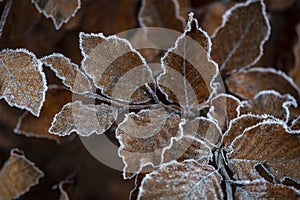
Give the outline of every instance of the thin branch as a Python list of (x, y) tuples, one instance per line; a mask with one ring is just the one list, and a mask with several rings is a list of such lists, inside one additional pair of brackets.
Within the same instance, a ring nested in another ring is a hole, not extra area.
[(4, 26), (7, 20), (7, 17), (10, 11), (12, 3), (12, 0), (7, 0), (2, 14), (0, 24), (0, 39), (2, 36), (2, 34)]

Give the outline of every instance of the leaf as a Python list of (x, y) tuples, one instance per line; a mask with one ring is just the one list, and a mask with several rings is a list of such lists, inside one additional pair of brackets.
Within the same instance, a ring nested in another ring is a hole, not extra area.
[(237, 187), (235, 194), (235, 198), (238, 199), (300, 199), (300, 192), (291, 187), (285, 186), (281, 184), (273, 184), (263, 181), (254, 181), (256, 182), (251, 182), (243, 184)]
[(114, 36), (105, 37), (103, 34), (88, 34), (80, 32), (80, 44), (81, 52), (84, 58), (82, 61), (82, 68), (88, 76), (92, 79), (94, 83), (103, 93), (103, 94), (115, 99), (128, 102), (137, 103), (143, 103), (149, 101), (150, 97), (147, 93), (147, 89), (145, 88), (145, 84), (151, 85), (155, 83), (150, 69), (146, 63), (144, 58), (135, 50), (133, 49), (131, 45), (127, 40)]
[(119, 141), (120, 145), (118, 153), (125, 165), (123, 169), (123, 178), (132, 178), (126, 173), (139, 173), (145, 165), (157, 166), (161, 164), (162, 160), (162, 153), (165, 148), (169, 146), (171, 142), (171, 138), (180, 136), (181, 132), (179, 129), (179, 124), (181, 121), (180, 117), (174, 113), (169, 113), (162, 108), (157, 109), (143, 110), (137, 113), (131, 113), (127, 114), (123, 122), (118, 127), (116, 133), (116, 137)]
[(223, 146), (228, 147), (234, 140), (237, 137), (243, 133), (246, 129), (255, 125), (266, 120), (271, 119), (272, 119), (272, 117), (267, 115), (261, 115), (263, 116), (249, 114), (247, 115), (241, 115), (240, 117), (233, 119), (230, 123), (226, 132), (224, 133), (222, 141), (223, 143), (222, 147)]
[(6, 161), (0, 172), (0, 200), (8, 200), (17, 198), (23, 194), (29, 191), (31, 187), (38, 184), (39, 179), (43, 177), (44, 173), (39, 169), (30, 161), (25, 157), (23, 152), (17, 149), (12, 149), (10, 154), (10, 158)]
[(67, 87), (74, 93), (82, 94), (87, 93), (92, 93), (92, 87), (87, 76), (83, 73), (75, 63), (72, 63), (70, 59), (65, 57), (64, 55), (56, 53), (51, 54), (53, 55), (46, 56), (41, 59), (41, 61), (53, 71), (55, 72), (56, 76), (62, 80), (63, 84)]
[[(229, 148), (233, 151), (227, 154), (229, 159), (233, 159), (237, 161), (247, 162), (248, 161), (256, 163), (261, 163), (266, 166), (271, 175), (277, 180), (280, 180), (286, 177), (292, 178), (298, 182), (300, 181), (300, 173), (297, 167), (300, 163), (299, 157), (300, 149), (300, 138), (299, 131), (290, 131), (286, 125), (282, 122), (273, 120), (262, 122), (252, 127), (247, 129), (239, 136), (234, 140)], [(239, 174), (243, 174), (246, 169), (240, 171), (233, 169), (234, 173)]]
[(212, 84), (213, 80), (217, 75), (217, 66), (209, 59), (210, 44), (210, 40), (207, 34), (200, 27), (199, 29), (197, 20), (193, 18), (193, 14), (190, 14), (188, 22), (185, 31), (177, 40), (174, 47), (169, 50), (161, 60), (161, 65), (163, 72), (158, 78), (159, 89), (164, 93), (169, 101), (179, 103), (186, 114), (199, 111), (208, 100), (211, 94), (214, 92), (215, 88)]
[(282, 94), (286, 94), (288, 93), (293, 96), (296, 100), (300, 100), (300, 91), (299, 89), (292, 80), (292, 79), (282, 72), (281, 71), (277, 71), (271, 68), (254, 68), (247, 70), (238, 72), (233, 74), (226, 79), (226, 84), (230, 92), (242, 98), (247, 99), (253, 99), (260, 91), (267, 90), (274, 90)]
[(237, 4), (228, 10), (223, 16), (223, 23), (215, 32), (212, 36), (212, 47), (211, 56), (219, 65), (220, 70), (224, 73), (237, 69), (249, 67), (255, 64), (259, 60), (263, 53), (263, 45), (268, 40), (270, 33), (270, 25), (267, 16), (264, 4), (262, 0), (249, 0), (246, 2)]
[(288, 122), (288, 121), (290, 117), (290, 113), (289, 108), (293, 106), (293, 107), (297, 107), (297, 103), (295, 99), (290, 95), (288, 94), (282, 95), (277, 92), (273, 90), (270, 90), (266, 91), (262, 91), (257, 94), (253, 99), (253, 100), (243, 102), (243, 106), (239, 109), (241, 114), (246, 114), (248, 113), (260, 115), (266, 114), (271, 115), (282, 120), (286, 122)]
[(179, 4), (177, 0), (163, 0), (165, 1), (157, 0), (142, 0), (142, 5), (140, 9), (138, 19), (141, 27), (160, 27), (164, 28), (171, 29), (181, 32), (183, 31), (183, 25), (185, 24), (185, 20), (179, 14)]
[(298, 86), (299, 88), (300, 86), (300, 25), (299, 23), (296, 27), (296, 29), (298, 37), (298, 41), (296, 45), (294, 46), (294, 50), (295, 64), (294, 68), (290, 71), (290, 74), (293, 79)]
[(206, 118), (202, 117), (198, 117), (183, 125), (179, 124), (182, 126), (183, 136), (179, 138), (172, 138), (172, 145), (163, 152), (164, 163), (174, 160), (182, 161), (184, 160), (188, 160), (192, 159), (202, 163), (208, 164), (208, 161), (211, 161), (213, 156), (212, 152), (213, 148), (218, 148), (220, 145), (222, 134), (216, 123)]
[(224, 195), (220, 183), (222, 179), (221, 175), (212, 166), (199, 164), (196, 162), (192, 161), (181, 163), (174, 161), (167, 164), (162, 165), (159, 170), (146, 175), (142, 182), (138, 199), (206, 199), (223, 199)]
[(72, 100), (72, 93), (61, 87), (54, 85), (50, 85), (47, 92), (46, 96), (46, 100), (40, 114), (38, 118), (32, 115), (28, 112), (24, 112), (18, 120), (18, 123), (14, 130), (15, 133), (24, 135), (30, 137), (45, 138), (49, 139), (54, 140), (58, 143), (61, 143), (72, 138), (63, 138), (49, 133), (48, 130), (54, 117), (61, 109), (64, 105)]
[(300, 114), (297, 118), (292, 121), (292, 124), (290, 128), (293, 130), (300, 130)]
[(59, 200), (75, 200), (76, 198), (75, 192), (75, 187), (73, 182), (69, 180), (63, 180), (65, 181), (61, 181), (58, 186), (60, 191), (60, 195)]
[(55, 135), (64, 136), (69, 135), (73, 132), (75, 132), (79, 135), (87, 137), (94, 133), (99, 134), (103, 133), (110, 128), (112, 124), (116, 120), (118, 112), (117, 109), (104, 104), (98, 105), (88, 104), (86, 105), (79, 101), (77, 101), (66, 104), (58, 114), (56, 114), (49, 130), (50, 133)]
[(36, 7), (38, 11), (48, 18), (51, 18), (57, 30), (60, 29), (63, 24), (68, 22), (70, 18), (74, 16), (79, 9), (81, 4), (80, 0), (31, 0), (31, 1)]
[(0, 52), (0, 99), (4, 98), (10, 106), (16, 106), (16, 107), (30, 111), (33, 115), (38, 116), (45, 100), (45, 95), (47, 88), (45, 75), (42, 70), (42, 64), (36, 57), (33, 53), (29, 52), (25, 49), (17, 49), (15, 50), (7, 49)]
[(225, 94), (219, 94), (211, 100), (211, 106), (207, 115), (212, 119), (216, 121), (218, 125), (223, 131), (226, 130), (231, 120), (238, 117), (240, 113), (239, 110), (242, 104), (237, 98), (231, 95)]

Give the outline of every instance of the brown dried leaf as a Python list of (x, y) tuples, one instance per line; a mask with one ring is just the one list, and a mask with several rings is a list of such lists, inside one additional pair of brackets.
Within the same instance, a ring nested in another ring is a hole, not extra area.
[(61, 109), (64, 105), (72, 100), (72, 93), (65, 89), (54, 85), (48, 87), (49, 88), (46, 94), (46, 100), (40, 114), (38, 118), (34, 116), (27, 112), (26, 112), (19, 118), (18, 123), (14, 131), (19, 134), (22, 134), (26, 136), (31, 137), (46, 138), (54, 140), (58, 143), (64, 142), (67, 138), (54, 135), (49, 133), (48, 131), (51, 125), (51, 123), (54, 117)]
[(143, 110), (136, 114), (132, 113), (127, 114), (125, 119), (118, 127), (116, 132), (116, 136), (119, 141), (120, 145), (119, 151), (119, 155), (122, 159), (125, 166), (123, 170), (123, 178), (132, 178), (126, 173), (137, 173), (141, 172), (142, 168), (147, 165), (157, 166), (161, 164), (162, 160), (162, 153), (171, 143), (171, 138), (175, 137), (179, 137), (182, 133), (179, 129), (179, 124), (181, 121), (180, 117), (176, 114), (172, 113), (169, 113), (162, 108), (157, 109)]
[(231, 95), (225, 94), (219, 94), (218, 96), (214, 97), (211, 101), (211, 106), (208, 115), (211, 119), (215, 120), (220, 128), (224, 131), (227, 129), (231, 120), (238, 117), (239, 115), (239, 110), (242, 104), (237, 98)]
[(223, 16), (223, 23), (212, 36), (212, 58), (219, 64), (219, 68), (225, 73), (235, 69), (238, 69), (252, 66), (259, 60), (263, 53), (263, 46), (269, 37), (270, 33), (270, 27), (265, 8), (265, 6), (262, 0), (249, 0), (246, 2), (237, 4), (226, 12)]
[(6, 162), (2, 168), (0, 172), (0, 200), (8, 200), (17, 198), (21, 195), (29, 191), (32, 186), (38, 184), (39, 179), (43, 177), (44, 173), (39, 169), (30, 161), (25, 157), (23, 152), (17, 149), (12, 149), (11, 151), (10, 158)]
[(271, 115), (282, 120), (286, 122), (288, 122), (290, 115), (289, 107), (294, 106), (292, 107), (297, 107), (297, 105), (296, 101), (290, 94), (282, 95), (277, 92), (272, 90), (267, 90), (269, 91), (263, 91), (259, 93), (251, 100), (243, 102), (243, 106), (240, 109), (240, 113), (243, 114), (248, 114), (248, 113), (260, 115), (267, 114), (267, 115)]
[(212, 148), (218, 148), (220, 145), (222, 134), (216, 123), (206, 118), (198, 117), (193, 120), (188, 122), (182, 126), (183, 133), (183, 137), (177, 138), (172, 138), (172, 146), (164, 151), (164, 162), (168, 162), (174, 160), (182, 161), (184, 160), (193, 159), (199, 162), (208, 164), (208, 161), (212, 160)]
[(252, 200), (261, 199), (274, 199), (278, 200), (285, 199), (295, 199), (295, 200), (300, 198), (300, 192), (291, 187), (285, 186), (281, 184), (273, 184), (263, 181), (255, 181), (253, 182), (245, 183), (237, 187), (235, 194), (234, 194), (236, 199), (254, 199)]
[(138, 16), (139, 22), (141, 27), (159, 27), (166, 28), (174, 30), (181, 32), (183, 31), (183, 25), (185, 24), (185, 20), (181, 17), (179, 15), (179, 4), (177, 0), (142, 0), (142, 5), (139, 12), (139, 18)]
[(245, 99), (253, 99), (260, 91), (267, 90), (274, 90), (282, 94), (286, 94), (288, 93), (294, 97), (295, 97), (298, 102), (300, 98), (300, 92), (298, 87), (294, 83), (291, 78), (286, 75), (281, 71), (277, 71), (271, 68), (252, 68), (252, 69), (235, 73), (230, 76), (226, 79), (226, 84), (230, 92)]
[(299, 23), (296, 27), (296, 29), (298, 36), (298, 42), (294, 47), (294, 53), (295, 61), (295, 65), (293, 69), (290, 73), (291, 76), (295, 82), (298, 86), (299, 88), (300, 86), (300, 25)]
[(112, 107), (104, 104), (98, 105), (88, 104), (86, 105), (79, 101), (77, 101), (66, 104), (58, 114), (56, 114), (49, 130), (50, 133), (56, 135), (63, 136), (70, 135), (73, 131), (82, 136), (89, 136), (94, 133), (101, 134), (108, 130), (117, 118), (118, 112), (117, 108)]
[(76, 199), (75, 194), (75, 188), (73, 183), (71, 182), (73, 181), (67, 180), (63, 180), (65, 181), (61, 181), (58, 186), (60, 191), (60, 195), (59, 200), (74, 200)]
[(78, 0), (31, 0), (34, 4), (39, 12), (44, 14), (45, 17), (50, 18), (51, 18), (54, 24), (56, 29), (58, 30), (63, 24), (68, 22), (70, 18), (74, 16), (80, 7), (81, 2)]
[(101, 89), (103, 94), (118, 100), (136, 103), (143, 103), (151, 99), (147, 93), (147, 90), (144, 84), (154, 84), (154, 80), (150, 69), (146, 63), (144, 58), (135, 50), (134, 50), (129, 42), (116, 36), (112, 36), (106, 37), (102, 34), (88, 34), (80, 32), (80, 44), (81, 52), (84, 57), (82, 64), (82, 68), (86, 73), (86, 74), (92, 78), (95, 85), (100, 89)]
[(210, 44), (210, 40), (207, 34), (203, 30), (198, 27), (198, 22), (191, 13), (185, 31), (177, 40), (174, 47), (169, 50), (161, 60), (163, 72), (158, 78), (158, 83), (161, 90), (166, 96), (169, 101), (179, 103), (182, 107), (186, 114), (199, 111), (205, 102), (207, 102), (211, 94), (214, 92), (215, 88), (212, 84), (213, 80), (217, 75), (217, 66), (209, 59)]
[(295, 119), (294, 119), (290, 128), (293, 130), (300, 130), (300, 115)]
[(192, 161), (180, 163), (174, 161), (167, 164), (162, 165), (159, 170), (146, 175), (142, 182), (138, 199), (166, 199), (170, 200), (177, 199), (191, 199), (195, 200), (202, 199), (223, 199), (224, 195), (220, 183), (222, 179), (221, 175), (212, 166), (206, 165), (202, 165), (196, 162)]
[(248, 114), (249, 115), (243, 115), (231, 121), (228, 127), (228, 130), (224, 133), (222, 143), (223, 141), (223, 146), (228, 147), (235, 139), (237, 137), (242, 134), (245, 130), (246, 129), (255, 125), (261, 122), (271, 118), (270, 116), (260, 116)]
[[(299, 131), (290, 131), (286, 125), (282, 122), (273, 120), (268, 120), (270, 121), (265, 121), (245, 130), (242, 134), (235, 139), (229, 148), (233, 151), (227, 154), (229, 159), (233, 159), (244, 162), (249, 161), (255, 163), (261, 163), (267, 168), (270, 173), (276, 180), (280, 180), (285, 177), (289, 177), (299, 182), (300, 180), (300, 172), (297, 168), (300, 164), (299, 156), (300, 152), (300, 138)], [(247, 173), (248, 169), (245, 168), (239, 171), (235, 169), (233, 170), (235, 174), (240, 174)]]
[(9, 49), (0, 51), (0, 99), (4, 98), (10, 106), (16, 106), (16, 107), (30, 111), (33, 115), (38, 116), (45, 100), (45, 95), (47, 88), (45, 75), (42, 70), (42, 63), (38, 60), (34, 54), (24, 49), (20, 49), (14, 50)]
[(50, 67), (51, 70), (55, 72), (56, 76), (61, 79), (64, 85), (69, 88), (72, 92), (80, 94), (88, 93), (92, 93), (92, 87), (87, 76), (83, 73), (75, 63), (72, 63), (70, 59), (65, 57), (64, 55), (56, 53), (53, 54), (48, 56), (43, 57), (41, 60), (46, 66)]

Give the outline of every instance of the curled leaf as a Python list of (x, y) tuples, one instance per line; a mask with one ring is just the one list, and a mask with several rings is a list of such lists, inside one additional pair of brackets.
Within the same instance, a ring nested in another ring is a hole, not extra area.
[(79, 101), (77, 101), (66, 104), (58, 114), (56, 114), (49, 130), (49, 132), (56, 135), (63, 136), (70, 135), (73, 131), (82, 136), (89, 136), (94, 133), (101, 134), (108, 130), (117, 118), (118, 110), (110, 106), (104, 104), (98, 105), (88, 104), (86, 105)]
[(54, 85), (50, 85), (46, 95), (46, 100), (40, 114), (38, 118), (32, 115), (28, 112), (23, 113), (23, 115), (19, 117), (17, 125), (14, 130), (17, 134), (22, 134), (26, 136), (31, 137), (45, 138), (54, 140), (58, 143), (64, 142), (66, 138), (63, 138), (49, 133), (48, 130), (54, 117), (61, 109), (64, 105), (72, 100), (72, 93), (67, 90)]
[(212, 57), (219, 65), (221, 70), (225, 73), (232, 70), (253, 66), (259, 60), (263, 53), (263, 46), (269, 37), (270, 33), (270, 25), (267, 16), (264, 4), (262, 0), (249, 0), (246, 2), (237, 4), (228, 10), (223, 16), (223, 23), (212, 36), (212, 49), (211, 53)]
[(56, 76), (60, 78), (65, 86), (69, 88), (74, 93), (82, 94), (87, 93), (91, 93), (92, 91), (92, 87), (87, 76), (83, 73), (75, 63), (72, 63), (70, 59), (65, 57), (64, 55), (56, 53), (53, 54), (48, 56), (43, 57), (41, 60), (45, 65), (50, 67), (50, 69), (56, 73)]
[(5, 163), (0, 172), (0, 200), (8, 200), (17, 198), (21, 195), (29, 191), (31, 187), (38, 184), (39, 179), (43, 177), (44, 173), (39, 169), (30, 161), (25, 157), (23, 152), (17, 149), (12, 149), (11, 152), (10, 157)]
[(215, 91), (215, 87), (211, 84), (217, 75), (217, 66), (211, 61), (209, 56), (210, 46), (210, 40), (206, 32), (198, 27), (198, 21), (190, 14), (185, 31), (177, 40), (174, 47), (169, 50), (161, 60), (161, 65), (163, 72), (158, 78), (159, 87), (166, 96), (169, 101), (179, 103), (186, 114), (199, 111), (205, 102), (207, 102), (211, 94)]
[(44, 14), (44, 16), (48, 18), (50, 17), (52, 20), (57, 30), (64, 24), (62, 23), (67, 23), (71, 17), (75, 15), (79, 8), (81, 3), (80, 0), (31, 0), (34, 4), (39, 12)]
[(155, 85), (153, 77), (150, 69), (146, 63), (145, 59), (135, 50), (127, 40), (114, 36), (105, 37), (103, 34), (88, 34), (80, 32), (80, 44), (81, 52), (84, 58), (82, 61), (82, 68), (89, 77), (91, 77), (95, 85), (100, 89), (101, 89), (103, 94), (118, 100), (135, 103), (143, 103), (148, 101), (152, 98), (147, 94), (147, 90), (145, 84), (151, 85), (151, 84)]
[(221, 175), (212, 166), (206, 165), (202, 165), (196, 162), (192, 161), (180, 163), (174, 161), (167, 164), (162, 165), (158, 170), (146, 175), (142, 182), (138, 199), (190, 199), (194, 200), (199, 199), (223, 199), (224, 195), (220, 183), (222, 179)]
[(226, 84), (229, 90), (229, 91), (242, 98), (247, 99), (253, 99), (260, 91), (267, 90), (274, 90), (282, 94), (286, 94), (288, 93), (294, 97), (298, 100), (300, 99), (300, 90), (295, 84), (292, 79), (282, 72), (281, 71), (277, 71), (271, 68), (251, 68), (253, 69), (238, 72), (233, 74), (226, 79)]
[(216, 121), (218, 125), (223, 131), (226, 130), (231, 120), (238, 117), (240, 113), (239, 110), (242, 104), (237, 98), (231, 95), (225, 94), (219, 94), (211, 100), (211, 106), (208, 115), (210, 118)]
[(166, 112), (162, 107), (161, 109), (141, 110), (138, 114), (132, 113), (127, 114), (125, 119), (118, 127), (116, 134), (117, 139), (119, 140), (120, 146), (119, 151), (119, 155), (122, 159), (125, 166), (123, 170), (123, 174), (124, 178), (129, 178), (127, 173), (139, 173), (144, 166), (148, 165), (157, 166), (161, 164), (162, 160), (162, 153), (171, 143), (171, 138), (175, 137), (179, 137), (182, 133), (179, 129), (179, 124), (181, 120), (177, 114), (171, 113)]
[(289, 120), (290, 114), (289, 108), (290, 106), (297, 107), (297, 103), (295, 99), (290, 95), (288, 94), (282, 95), (275, 91), (271, 90), (267, 91), (262, 91), (257, 94), (253, 99), (253, 100), (243, 102), (243, 106), (240, 109), (240, 113), (243, 114), (248, 114), (248, 113), (260, 115), (267, 114), (283, 120), (287, 122)]
[(38, 116), (45, 100), (45, 95), (47, 88), (45, 75), (42, 70), (42, 63), (38, 60), (34, 54), (24, 49), (20, 49), (14, 50), (9, 49), (0, 51), (0, 99), (4, 98), (10, 106), (16, 106), (16, 107), (30, 111), (33, 115)]
[(206, 163), (212, 159), (212, 152), (213, 148), (216, 148), (220, 146), (221, 138), (222, 136), (221, 131), (218, 127), (216, 123), (206, 118), (200, 117), (190, 121), (183, 125), (179, 124), (182, 126), (183, 136), (179, 138), (172, 138), (172, 145), (163, 152), (164, 156), (164, 162), (168, 162), (174, 160), (178, 160), (180, 161), (192, 159), (196, 160), (202, 163)]

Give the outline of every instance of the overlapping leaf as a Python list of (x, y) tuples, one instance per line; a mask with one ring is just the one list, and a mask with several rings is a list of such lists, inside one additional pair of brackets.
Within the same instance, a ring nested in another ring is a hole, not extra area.
[(16, 107), (30, 111), (33, 115), (38, 116), (45, 100), (45, 95), (47, 88), (45, 75), (42, 70), (42, 63), (38, 60), (34, 54), (24, 49), (20, 49), (14, 50), (9, 49), (0, 51), (0, 99), (4, 98), (10, 106), (16, 106)]
[(300, 192), (291, 187), (286, 186), (279, 184), (273, 184), (263, 181), (254, 181), (256, 182), (251, 182), (239, 185), (236, 190), (235, 194), (235, 198), (238, 199), (300, 199)]
[(202, 163), (207, 163), (212, 160), (213, 155), (212, 154), (212, 150), (219, 147), (220, 145), (222, 134), (216, 123), (206, 118), (199, 117), (188, 122), (182, 126), (183, 136), (179, 138), (173, 138), (171, 147), (168, 148), (163, 152), (164, 162), (168, 162), (174, 160), (178, 160), (180, 161), (192, 159)]
[(82, 64), (82, 68), (86, 73), (86, 74), (92, 78), (95, 85), (106, 95), (115, 99), (135, 103), (143, 103), (149, 100), (150, 97), (147, 93), (146, 84), (150, 85), (155, 83), (151, 72), (143, 57), (135, 50), (134, 50), (129, 42), (116, 36), (112, 36), (106, 37), (102, 34), (90, 34), (80, 33), (80, 44), (81, 52), (84, 57)]
[(63, 136), (69, 135), (73, 132), (78, 132), (76, 133), (82, 136), (89, 136), (94, 133), (99, 134), (103, 133), (110, 128), (112, 124), (116, 120), (118, 112), (117, 108), (112, 107), (104, 104), (98, 105), (88, 104), (84, 104), (80, 101), (76, 101), (66, 104), (58, 114), (56, 114), (49, 130), (49, 132), (56, 135)]
[[(243, 102), (243, 106), (239, 109), (241, 114), (245, 114), (250, 113), (260, 115), (267, 114), (283, 120), (287, 122), (289, 120), (290, 114), (289, 107), (297, 107), (297, 105), (296, 101), (290, 94), (282, 95), (275, 91), (271, 90), (269, 91), (263, 91), (257, 94), (253, 99), (253, 100)], [(296, 116), (292, 116), (292, 118), (294, 117)]]
[(142, 5), (140, 9), (139, 16), (139, 22), (142, 27), (160, 27), (181, 31), (183, 30), (183, 25), (186, 21), (181, 17), (179, 15), (179, 5), (177, 0), (163, 0), (165, 1), (157, 0), (142, 0)]
[(76, 64), (71, 62), (71, 60), (67, 58), (63, 55), (62, 54), (54, 53), (54, 54), (44, 57), (41, 60), (43, 63), (56, 73), (56, 76), (62, 79), (63, 84), (69, 88), (74, 93), (82, 94), (87, 93), (92, 93), (92, 87), (87, 77), (79, 68)]
[(157, 166), (162, 163), (162, 153), (171, 143), (171, 138), (175, 137), (179, 137), (182, 133), (179, 129), (179, 124), (181, 121), (180, 117), (174, 113), (169, 113), (162, 108), (157, 108), (159, 109), (143, 110), (136, 114), (132, 113), (127, 114), (125, 119), (118, 127), (116, 134), (117, 139), (121, 145), (119, 149), (119, 155), (123, 160), (125, 166), (123, 170), (124, 174), (124, 178), (128, 178), (127, 173), (132, 173), (134, 174), (140, 172), (144, 166), (148, 165)]
[(224, 195), (220, 183), (222, 179), (221, 175), (212, 166), (206, 165), (200, 165), (199, 163), (192, 161), (180, 163), (175, 161), (161, 166), (160, 169), (156, 171), (149, 174), (143, 179), (139, 194), (138, 199), (193, 199), (223, 199)]
[[(72, 94), (65, 89), (54, 85), (50, 85), (46, 95), (46, 100), (42, 109), (39, 117), (37, 118), (30, 114), (31, 113), (26, 112), (19, 118), (18, 123), (14, 131), (19, 134), (22, 134), (26, 136), (31, 137), (46, 138), (54, 140), (59, 143), (63, 142), (67, 139), (56, 135), (49, 134), (48, 130), (54, 117), (61, 109), (64, 105), (72, 100)], [(34, 126), (31, 124), (35, 124)], [(70, 139), (72, 138), (67, 138)]]
[(40, 13), (43, 13), (45, 17), (50, 18), (51, 18), (54, 24), (56, 29), (60, 29), (60, 28), (63, 24), (68, 22), (71, 17), (75, 15), (79, 8), (81, 3), (80, 0), (31, 0), (34, 4)]
[[(290, 131), (286, 125), (279, 121), (273, 121), (265, 121), (245, 130), (242, 135), (238, 136), (229, 147), (233, 151), (227, 154), (229, 161), (229, 166), (232, 167), (236, 177), (244, 177), (243, 174), (249, 174), (249, 166), (254, 164), (261, 163), (277, 181), (281, 180), (285, 177), (289, 177), (298, 182), (300, 181), (300, 174), (297, 168), (300, 163), (299, 157), (300, 149), (300, 132)], [(245, 163), (246, 167), (240, 169), (230, 165), (231, 160), (238, 162)]]
[(194, 19), (191, 13), (185, 31), (177, 40), (174, 47), (169, 50), (161, 60), (163, 72), (158, 78), (158, 83), (161, 90), (166, 95), (167, 99), (173, 102), (179, 103), (185, 112), (185, 113), (189, 113), (192, 111), (199, 111), (205, 102), (207, 102), (210, 96), (214, 91), (215, 88), (212, 85), (213, 80), (217, 75), (217, 66), (209, 59), (210, 44), (210, 40), (207, 34), (203, 30), (198, 27), (198, 23), (196, 19)]
[(219, 65), (220, 69), (225, 73), (233, 70), (252, 66), (259, 60), (263, 53), (263, 46), (269, 37), (270, 33), (270, 25), (266, 13), (264, 4), (262, 0), (248, 0), (247, 2), (238, 4), (227, 11), (223, 16), (223, 23), (212, 36), (212, 57)]
[(210, 118), (216, 120), (216, 121), (218, 125), (223, 131), (226, 130), (229, 124), (230, 120), (231, 120), (238, 117), (240, 113), (239, 114), (239, 110), (242, 104), (237, 98), (231, 95), (223, 94), (219, 94), (219, 95), (213, 98), (211, 102), (211, 106), (208, 115)]
[(10, 157), (5, 163), (0, 172), (0, 200), (8, 200), (17, 198), (21, 195), (29, 191), (30, 188), (38, 183), (39, 179), (43, 177), (44, 173), (39, 169), (30, 161), (24, 156), (23, 152), (17, 149), (13, 149), (11, 152)]
[(233, 74), (226, 79), (226, 84), (229, 90), (229, 91), (242, 98), (247, 99), (253, 99), (255, 95), (264, 90), (274, 90), (278, 92), (283, 95), (288, 93), (294, 97), (299, 102), (300, 97), (299, 89), (292, 80), (292, 79), (283, 73), (284, 72), (277, 71), (271, 68), (251, 68), (253, 69), (238, 72)]

